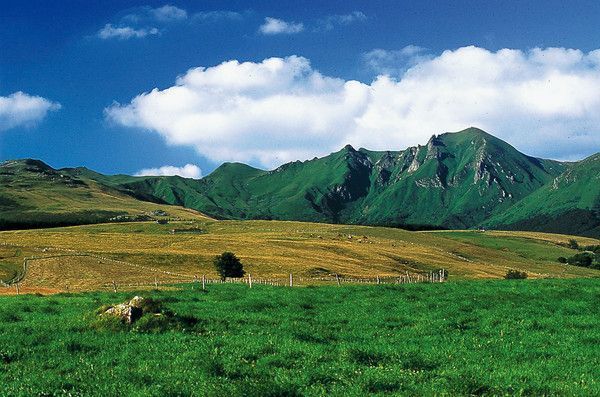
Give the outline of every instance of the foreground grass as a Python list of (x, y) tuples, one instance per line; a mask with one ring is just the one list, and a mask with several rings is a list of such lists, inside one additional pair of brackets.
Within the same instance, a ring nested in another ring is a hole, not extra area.
[(181, 315), (192, 316), (199, 321), (187, 330), (154, 332), (111, 330), (98, 325), (94, 312), (101, 305), (123, 301), (134, 294), (89, 293), (74, 295), (0, 297), (0, 381), (4, 395), (205, 395), (352, 395), (379, 394), (424, 395), (442, 394), (459, 395), (600, 395), (599, 373), (600, 363), (600, 284), (597, 279), (580, 280), (488, 281), (394, 286), (287, 288), (258, 286), (252, 289), (239, 285), (212, 286), (207, 293), (191, 290), (146, 292), (141, 294), (162, 300), (167, 307)]

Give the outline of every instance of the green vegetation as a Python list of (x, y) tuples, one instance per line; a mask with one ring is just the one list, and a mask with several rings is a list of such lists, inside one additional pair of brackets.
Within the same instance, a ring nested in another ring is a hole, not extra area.
[(528, 276), (526, 272), (519, 271), (517, 270), (512, 269), (508, 271), (504, 277), (506, 279), (527, 279)]
[(213, 262), (216, 270), (221, 279), (224, 280), (227, 278), (239, 278), (244, 276), (245, 272), (243, 269), (243, 265), (239, 259), (234, 253), (229, 252), (225, 252), (215, 257)]
[(595, 154), (577, 163), (570, 164), (566, 171), (552, 181), (526, 197), (508, 210), (490, 219), (487, 224), (514, 230), (540, 230), (570, 234), (578, 234), (599, 237), (600, 233), (600, 154)]
[[(285, 164), (270, 172), (237, 163), (225, 163), (201, 180), (172, 177), (135, 177), (123, 175), (107, 176), (82, 168), (54, 169), (36, 160), (10, 161), (0, 165), (0, 183), (7, 188), (0, 192), (0, 228), (37, 227), (136, 219), (157, 206), (147, 203), (172, 204), (194, 209), (219, 219), (270, 219), (393, 226), (414, 230), (474, 228), (480, 226), (514, 230), (531, 230), (600, 237), (600, 154), (576, 163), (565, 163), (526, 156), (508, 144), (475, 127), (456, 133), (447, 133), (432, 137), (427, 144), (398, 151), (377, 152), (364, 149), (356, 150), (350, 146), (322, 158)], [(176, 211), (159, 207), (166, 212)], [(181, 218), (194, 217), (174, 215)]]
[(580, 246), (576, 240), (571, 239), (567, 245), (568, 247), (582, 251), (572, 256), (567, 258), (563, 257), (558, 257), (558, 263), (567, 263), (571, 265), (578, 266), (600, 270), (600, 245), (592, 245)]
[(600, 310), (597, 299), (600, 289), (597, 280), (508, 280), (430, 284), (296, 288), (232, 285), (209, 286), (207, 293), (197, 290), (138, 292), (159, 302), (164, 309), (187, 319), (188, 323), (135, 325), (98, 326), (96, 310), (99, 306), (123, 302), (135, 294), (94, 293), (35, 296), (0, 297), (0, 382), (3, 394), (14, 396), (49, 395), (173, 395), (234, 396), (329, 395), (362, 396), (369, 394), (430, 395), (599, 395), (600, 387), (597, 371), (600, 365)]

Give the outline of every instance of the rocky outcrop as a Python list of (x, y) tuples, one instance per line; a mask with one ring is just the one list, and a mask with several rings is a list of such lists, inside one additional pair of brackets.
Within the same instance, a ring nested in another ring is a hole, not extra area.
[(120, 319), (125, 323), (132, 324), (136, 321), (141, 318), (144, 313), (143, 306), (144, 308), (145, 298), (138, 296), (136, 296), (130, 300), (130, 301), (113, 306), (110, 307), (103, 312), (100, 316), (109, 316), (116, 317)]

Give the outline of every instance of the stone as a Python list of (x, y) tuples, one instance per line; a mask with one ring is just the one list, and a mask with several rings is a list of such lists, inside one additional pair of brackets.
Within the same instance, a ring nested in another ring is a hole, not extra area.
[(140, 318), (142, 317), (143, 313), (142, 305), (145, 300), (144, 298), (137, 296), (128, 302), (119, 304), (111, 307), (106, 310), (102, 315), (112, 316), (120, 318), (124, 322), (128, 324), (132, 324)]

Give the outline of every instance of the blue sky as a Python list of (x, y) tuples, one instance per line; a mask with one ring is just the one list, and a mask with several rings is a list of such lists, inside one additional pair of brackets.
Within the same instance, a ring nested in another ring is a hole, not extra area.
[(105, 173), (182, 173), (189, 176), (206, 175), (223, 161), (244, 161), (267, 169), (288, 161), (327, 154), (348, 143), (375, 149), (400, 149), (426, 141), (430, 135), (478, 125), (531, 155), (575, 161), (600, 150), (600, 97), (600, 42), (600, 2), (523, 1), (408, 2), (392, 1), (329, 1), (325, 2), (247, 1), (117, 1), (96, 2), (64, 1), (57, 2), (37, 1), (3, 2), (0, 17), (0, 160), (29, 157), (39, 158), (56, 167), (83, 165)]

